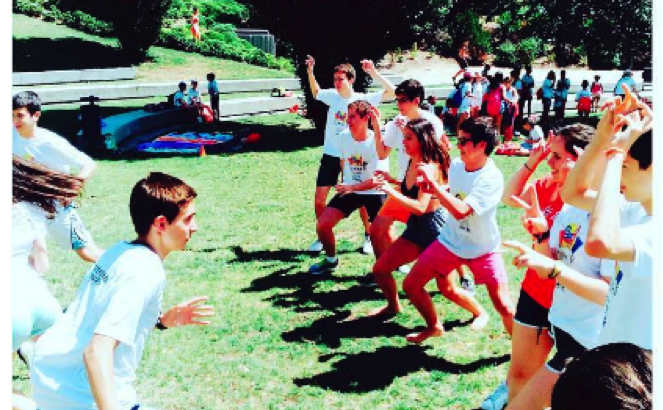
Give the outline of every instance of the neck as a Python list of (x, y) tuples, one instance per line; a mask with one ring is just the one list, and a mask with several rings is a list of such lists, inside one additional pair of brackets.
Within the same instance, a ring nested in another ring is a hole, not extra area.
[(365, 126), (353, 131), (351, 130), (353, 137), (356, 141), (365, 141), (368, 137), (368, 128), (369, 127)]
[(415, 165), (419, 163), (423, 162), (423, 157), (421, 153), (414, 154), (416, 155), (411, 156), (411, 163)]
[(408, 119), (408, 120), (412, 120), (420, 118), (423, 116), (424, 112), (425, 111), (418, 107), (417, 106), (416, 110), (413, 110), (405, 115)]
[(653, 214), (653, 201), (651, 196), (650, 198), (642, 202), (641, 203), (641, 204), (645, 210), (648, 216), (652, 216)]
[(36, 126), (33, 127), (29, 129), (24, 127), (23, 128), (22, 130), (17, 130), (19, 135), (23, 138), (28, 139), (34, 138), (35, 134)]
[(350, 98), (353, 94), (354, 92), (352, 88), (348, 88), (350, 89), (342, 89), (338, 91), (338, 92), (341, 97), (345, 99)]
[(135, 239), (132, 243), (142, 245), (148, 248), (156, 254), (163, 261), (169, 253), (158, 238), (158, 236), (152, 232), (151, 232), (146, 235), (142, 235)]
[(473, 172), (478, 170), (484, 167), (488, 161), (488, 157), (486, 156), (482, 156), (482, 157), (474, 161), (467, 163), (465, 163), (465, 170), (468, 172)]

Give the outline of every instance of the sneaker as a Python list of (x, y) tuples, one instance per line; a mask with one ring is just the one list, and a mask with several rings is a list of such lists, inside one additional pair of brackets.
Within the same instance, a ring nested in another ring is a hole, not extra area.
[(320, 262), (309, 267), (309, 273), (316, 275), (332, 272), (337, 268), (338, 264), (338, 259), (334, 262), (330, 262), (325, 258)]
[(401, 265), (397, 270), (399, 272), (403, 274), (408, 274), (410, 271), (411, 270), (409, 265)]
[(377, 287), (378, 285), (372, 272), (368, 272), (368, 273), (359, 279), (357, 281), (360, 286), (365, 287)]
[(323, 250), (323, 246), (321, 242), (317, 239), (309, 246), (308, 251), (311, 252), (320, 252)]
[(472, 293), (473, 295), (475, 292), (475, 285), (472, 280), (466, 277), (461, 277), (460, 282), (461, 287), (468, 292)]
[(373, 249), (369, 234), (365, 234), (364, 242), (362, 248), (362, 253), (365, 254), (373, 254)]
[(505, 382), (502, 382), (483, 402), (480, 407), (480, 409), (485, 410), (502, 410), (506, 406), (508, 399), (508, 388)]

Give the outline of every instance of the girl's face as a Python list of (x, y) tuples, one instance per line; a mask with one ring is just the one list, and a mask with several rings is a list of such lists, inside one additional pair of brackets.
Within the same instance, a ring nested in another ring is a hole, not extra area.
[(577, 158), (566, 150), (564, 146), (564, 139), (558, 135), (552, 138), (550, 142), (550, 148), (551, 152), (547, 163), (551, 170), (554, 182), (560, 183), (564, 182), (568, 174), (575, 164)]
[(411, 129), (406, 126), (403, 131), (404, 138), (403, 139), (403, 143), (404, 149), (406, 154), (411, 157), (415, 156), (420, 155), (421, 151), (421, 145), (417, 137)]

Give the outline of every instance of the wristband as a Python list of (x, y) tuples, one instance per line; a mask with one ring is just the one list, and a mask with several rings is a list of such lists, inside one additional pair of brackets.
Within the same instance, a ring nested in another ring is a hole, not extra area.
[(555, 261), (552, 269), (548, 276), (549, 279), (555, 279), (560, 275), (561, 271), (561, 270), (558, 265), (558, 263), (559, 262)]
[(531, 172), (534, 172), (534, 170), (529, 167), (526, 162), (523, 164), (525, 168)]
[(609, 157), (614, 154), (623, 154), (625, 158), (626, 157), (626, 153), (623, 149), (615, 147), (611, 147), (607, 149), (606, 149), (605, 153), (606, 157)]
[(540, 244), (546, 240), (549, 239), (550, 235), (550, 231), (548, 229), (548, 231), (538, 234), (532, 235), (536, 240), (538, 244)]
[(155, 326), (158, 330), (163, 330), (161, 331), (168, 329), (168, 327), (167, 327), (162, 323), (161, 318), (162, 317), (159, 317)]

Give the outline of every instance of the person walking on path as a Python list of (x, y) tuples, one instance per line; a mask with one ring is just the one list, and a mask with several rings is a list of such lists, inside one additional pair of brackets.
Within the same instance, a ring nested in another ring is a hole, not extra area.
[(193, 37), (196, 41), (200, 41), (201, 40), (200, 21), (200, 17), (199, 10), (196, 6), (193, 9), (193, 14), (191, 20), (191, 30)]

